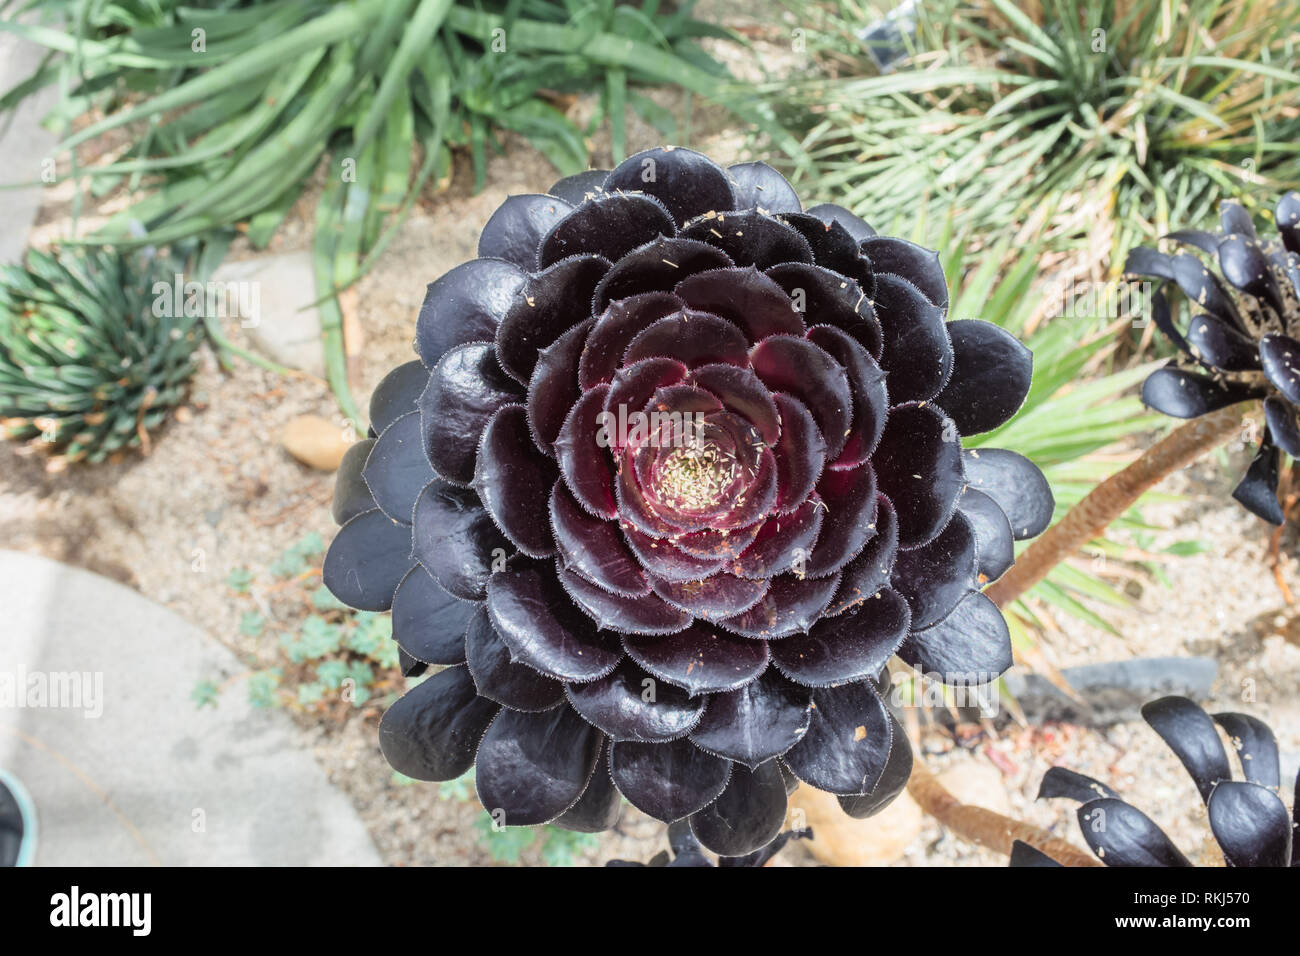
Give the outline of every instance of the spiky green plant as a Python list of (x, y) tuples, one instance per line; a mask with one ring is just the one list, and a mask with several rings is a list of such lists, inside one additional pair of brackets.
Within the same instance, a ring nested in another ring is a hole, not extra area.
[(1040, 227), (1053, 246), (1094, 248), (1110, 234), (1109, 275), (1117, 275), (1129, 247), (1168, 231), (1169, 223), (1195, 224), (1214, 212), (1219, 201), (1263, 182), (1275, 193), (1300, 180), (1300, 84), (1293, 47), (1300, 37), (1300, 6), (1286, 0), (928, 0), (913, 9), (917, 27), (908, 55), (885, 74), (877, 72), (858, 34), (886, 5), (858, 0), (829, 0), (796, 13), (823, 68), (821, 77), (776, 88), (782, 118), (801, 128), (816, 173), (803, 192), (834, 197), (874, 224), (885, 225), (899, 211), (925, 207), (957, 214), (973, 234), (990, 239)]
[(0, 266), (0, 427), (5, 437), (45, 447), (52, 468), (80, 460), (99, 462), (121, 449), (149, 443), (149, 435), (184, 398), (195, 367), (195, 350), (204, 338), (201, 320), (164, 307), (155, 315), (155, 282), (171, 284), (180, 267), (173, 258), (107, 250), (65, 249), (55, 254), (29, 251), (25, 266)]

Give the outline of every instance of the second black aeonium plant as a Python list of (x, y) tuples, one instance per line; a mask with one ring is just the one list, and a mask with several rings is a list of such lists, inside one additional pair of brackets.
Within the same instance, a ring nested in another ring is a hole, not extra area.
[[(1143, 717), (1180, 759), (1205, 803), (1210, 830), (1227, 866), (1300, 866), (1293, 830), (1300, 827), (1300, 774), (1295, 781), (1293, 811), (1289, 816), (1282, 798), (1283, 784), (1277, 742), (1270, 728), (1255, 716), (1232, 712), (1209, 714), (1186, 697), (1170, 696), (1150, 702), (1142, 708)], [(1145, 813), (1121, 799), (1113, 789), (1093, 778), (1060, 766), (1049, 769), (1042, 781), (1038, 798), (1065, 798), (1080, 802), (1077, 816), (1084, 839), (1100, 860), (1109, 866), (1175, 867), (1194, 864)], [(1054, 866), (1057, 861), (1025, 844), (1017, 843), (1010, 858), (1012, 866)], [(1244, 779), (1234, 780), (1227, 753), (1215, 724), (1228, 736)]]
[(988, 682), (1012, 664), (1007, 624), (981, 588), (1011, 566), (1014, 540), (1039, 534), (1051, 518), (1054, 500), (1038, 468), (1009, 450), (962, 451), (960, 437), (993, 429), (1015, 414), (1030, 387), (1031, 354), (1007, 332), (981, 320), (946, 322), (947, 284), (935, 253), (880, 235), (839, 206), (802, 207), (790, 184), (763, 163), (722, 168), (694, 151), (664, 147), (556, 184), (548, 195), (512, 196), (485, 225), (476, 258), (431, 283), (416, 329), (417, 360), (392, 371), (371, 399), (372, 437), (349, 450), (337, 480), (334, 517), (343, 525), (324, 562), (325, 584), (352, 607), (391, 611), (408, 673), (446, 666), (397, 701), (380, 724), (381, 748), (396, 770), (426, 781), (454, 778), (475, 764), (479, 799), (501, 824), (606, 829), (617, 820), (621, 797), (665, 823), (686, 820), (704, 847), (726, 856), (750, 854), (778, 836), (796, 780), (838, 795), (847, 813), (866, 817), (902, 791), (912, 763), (905, 736), (880, 697), (880, 676), (892, 655), (945, 682)]
[(1263, 399), (1265, 430), (1255, 459), (1233, 494), (1251, 512), (1278, 526), (1285, 520), (1277, 496), (1281, 453), (1300, 458), (1300, 252), (1300, 193), (1292, 191), (1281, 197), (1274, 210), (1276, 238), (1258, 235), (1250, 215), (1237, 203), (1222, 204), (1220, 233), (1185, 229), (1166, 238), (1206, 254), (1217, 275), (1194, 253), (1166, 254), (1146, 247), (1131, 251), (1125, 272), (1176, 285), (1191, 303), (1185, 332), (1175, 325), (1163, 293), (1154, 296), (1152, 319), (1182, 354), (1147, 378), (1142, 392), (1146, 405), (1177, 418), (1194, 418), (1243, 401)]

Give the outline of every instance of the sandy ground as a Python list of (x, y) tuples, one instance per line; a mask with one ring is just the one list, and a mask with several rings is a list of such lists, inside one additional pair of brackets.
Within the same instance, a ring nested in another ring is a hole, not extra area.
[[(333, 478), (295, 463), (281, 448), (277, 436), (288, 421), (308, 412), (343, 421), (326, 389), (315, 383), (278, 377), (243, 364), (227, 376), (208, 355), (195, 381), (185, 423), (172, 422), (157, 434), (150, 456), (53, 475), (11, 445), (0, 444), (0, 541), (6, 547), (37, 552), (108, 575), (181, 613), (255, 665), (275, 662), (277, 647), (239, 633), (240, 610), (223, 581), (233, 568), (264, 569), (308, 531), (333, 534), (328, 509)], [(1229, 501), (1228, 493), (1247, 460), (1244, 448), (1230, 448), (1226, 473), (1213, 459), (1169, 480), (1161, 489), (1184, 496), (1176, 503), (1151, 508), (1147, 516), (1160, 527), (1156, 546), (1194, 538), (1210, 545), (1204, 554), (1169, 561), (1170, 587), (1145, 580), (1131, 609), (1104, 611), (1122, 639), (1063, 617), (1043, 645), (1056, 666), (1145, 655), (1208, 654), (1221, 664), (1210, 709), (1240, 709), (1263, 717), (1276, 731), (1292, 774), (1300, 754), (1300, 627), (1287, 640), (1284, 599), (1265, 561), (1269, 532)], [(1146, 810), (1186, 851), (1195, 852), (1207, 831), (1199, 799), (1178, 763), (1144, 723), (1099, 730), (1066, 725), (1005, 729), (997, 735), (927, 733), (922, 745), (936, 770), (980, 763), (989, 786), (981, 799), (1078, 841), (1072, 808), (1033, 802), (1044, 769), (1058, 763), (1102, 778)], [(449, 189), (423, 199), (378, 266), (357, 286), (356, 315), (366, 337), (353, 385), (362, 401), (388, 369), (410, 359), (414, 320), (427, 282), (474, 254), (477, 233), (497, 205), (510, 193), (543, 191), (555, 177), (547, 163), (524, 144), (512, 138), (505, 155), (492, 159), (485, 192), (471, 196), (469, 171), (461, 165)], [(473, 826), (476, 804), (438, 798), (436, 786), (399, 784), (378, 753), (373, 717), (358, 715), (338, 722), (301, 718), (302, 740), (358, 808), (385, 860), (400, 865), (492, 863)], [(963, 843), (928, 820), (902, 860), (913, 865), (1002, 864), (1001, 858)], [(661, 846), (662, 828), (629, 808), (618, 831), (605, 835), (585, 863), (616, 857), (646, 859)], [(310, 205), (305, 201), (271, 245), (272, 252), (306, 248), (310, 240)], [(723, 132), (695, 138), (690, 144), (724, 161), (737, 157), (743, 137)], [(66, 224), (64, 205), (49, 202), (36, 229), (37, 242), (58, 234)], [(1283, 574), (1293, 589), (1300, 590), (1293, 532), (1283, 540)], [(646, 126), (630, 124), (629, 149), (653, 145), (659, 136)], [(792, 864), (811, 862), (806, 849), (796, 846), (782, 855)], [(716, 118), (696, 107), (696, 129), (718, 128)], [(523, 853), (523, 862), (538, 862), (540, 841)], [(609, 164), (603, 145), (596, 143), (596, 161)]]

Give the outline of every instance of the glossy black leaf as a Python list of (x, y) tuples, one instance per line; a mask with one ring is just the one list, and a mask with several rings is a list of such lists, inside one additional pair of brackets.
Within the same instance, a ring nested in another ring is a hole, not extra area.
[(1013, 664), (1009, 631), (1001, 612), (987, 596), (980, 592), (972, 592), (966, 596), (944, 620), (927, 629), (913, 631), (897, 652), (901, 658), (928, 677), (946, 684), (979, 685), (993, 681)]
[(473, 341), (492, 341), (499, 325), (525, 287), (529, 276), (517, 266), (499, 259), (475, 259), (454, 268), (429, 285), (417, 321), (415, 346), (425, 367), (432, 369), (448, 349)]
[(386, 710), (379, 727), (379, 744), (386, 760), (399, 773), (417, 780), (439, 781), (455, 779), (463, 774), (474, 764), (476, 750), (488, 726), (499, 710), (498, 705), (478, 695), (466, 667), (447, 668), (413, 687)]
[(661, 682), (625, 658), (610, 675), (587, 683), (566, 685), (566, 690), (570, 703), (579, 714), (615, 741), (665, 742), (684, 736), (698, 724), (705, 709), (706, 697), (690, 697), (685, 691), (667, 682)]
[[(898, 522), (900, 548), (916, 548), (933, 541), (946, 526), (956, 506), (956, 501), (966, 482), (966, 470), (955, 424), (931, 403), (908, 403), (892, 410), (872, 462), (880, 490), (894, 505)], [(1015, 490), (1017, 495), (1025, 493), (1023, 486)]]
[(735, 198), (735, 208), (740, 210), (761, 208), (769, 213), (799, 212), (802, 207), (797, 194), (783, 175), (767, 164), (759, 162), (750, 162), (728, 166), (727, 171)]
[(1226, 781), (1217, 785), (1208, 801), (1208, 815), (1211, 828), (1228, 865), (1242, 867), (1290, 867), (1293, 836), (1291, 821), (1283, 803), (1273, 791), (1253, 783)]
[(1022, 540), (1040, 535), (1051, 523), (1055, 507), (1055, 499), (1049, 484), (1039, 468), (1023, 455), (1006, 449), (978, 448), (965, 453), (965, 470), (970, 486), (991, 498), (1008, 518), (1015, 540)]
[(838, 800), (842, 808), (849, 816), (859, 819), (867, 818), (881, 811), (896, 799), (905, 789), (913, 767), (913, 757), (910, 745), (901, 724), (890, 714), (891, 734), (890, 750), (884, 770), (874, 788), (867, 793), (859, 795), (839, 795)]
[(1108, 786), (1092, 777), (1058, 766), (1048, 768), (1040, 784), (1036, 799), (1066, 798), (1072, 799), (1082, 804), (1101, 798), (1119, 799), (1119, 795)]
[(778, 837), (786, 815), (787, 803), (784, 782), (775, 760), (771, 760), (751, 770), (741, 765), (734, 766), (728, 786), (715, 801), (690, 817), (691, 829), (704, 847), (723, 856), (740, 856), (757, 851)]
[(456, 597), (468, 600), (480, 600), (485, 596), (488, 577), (495, 571), (504, 568), (506, 559), (515, 552), (513, 547), (482, 507), (473, 491), (436, 480), (429, 483), (417, 498), (409, 545), (412, 554), (445, 590)]
[(552, 821), (577, 803), (591, 780), (604, 742), (601, 734), (565, 705), (538, 713), (502, 710), (484, 735), (477, 754), (475, 780), (480, 803), (499, 826), (532, 826)]
[(361, 473), (377, 505), (392, 519), (407, 525), (411, 523), (416, 500), (421, 490), (436, 477), (423, 450), (420, 412), (413, 410), (398, 418), (383, 431), (375, 441)]
[(947, 616), (964, 596), (977, 588), (977, 546), (974, 528), (963, 513), (959, 511), (954, 513), (944, 530), (932, 541), (918, 548), (899, 551), (890, 582), (911, 608), (911, 626), (915, 629), (924, 629), (934, 625)]
[(1260, 340), (1260, 354), (1265, 372), (1273, 384), (1293, 405), (1300, 404), (1300, 342), (1288, 336), (1279, 334), (1268, 334)]
[(1276, 740), (1267, 724), (1255, 717), (1241, 713), (1223, 712), (1212, 715), (1214, 720), (1227, 732), (1245, 777), (1249, 782), (1276, 789), (1280, 787), (1280, 760)]
[(519, 550), (532, 557), (544, 557), (555, 553), (555, 547), (548, 521), (548, 507), (551, 491), (558, 475), (555, 463), (540, 453), (532, 441), (524, 406), (514, 404), (504, 406), (496, 412), (483, 432), (476, 461), (473, 485), (488, 512), (501, 530)]
[(1280, 476), (1280, 454), (1266, 436), (1246, 473), (1233, 491), (1233, 498), (1258, 517), (1274, 525), (1282, 525), (1286, 519), (1277, 495)]
[(376, 440), (369, 438), (352, 443), (344, 454), (336, 473), (331, 512), (336, 524), (341, 525), (362, 512), (375, 509), (377, 505), (363, 476), (363, 469)]
[(883, 346), (879, 362), (889, 374), (888, 385), (891, 400), (896, 403), (933, 400), (947, 383), (953, 367), (954, 357), (943, 309), (929, 300), (913, 283), (893, 274), (878, 275), (874, 309), (883, 333)]
[(1217, 782), (1231, 779), (1231, 772), (1226, 755), (1213, 721), (1206, 712), (1187, 698), (1176, 696), (1167, 696), (1146, 704), (1141, 708), (1142, 716), (1179, 758), (1193, 779), (1203, 799), (1207, 801)]
[(767, 669), (769, 654), (767, 643), (731, 635), (697, 621), (686, 629), (675, 634), (660, 636), (623, 635), (623, 644), (628, 655), (650, 673), (685, 689), (692, 694), (734, 690), (751, 682)]
[(770, 668), (763, 676), (736, 690), (712, 695), (704, 715), (689, 737), (695, 745), (710, 753), (733, 760), (752, 768), (786, 752), (804, 736), (809, 726), (812, 695), (808, 689), (792, 683)]
[(538, 268), (538, 249), (543, 237), (575, 208), (572, 204), (554, 195), (525, 194), (510, 196), (497, 208), (484, 226), (479, 238), (478, 253), (479, 257), (492, 257), (508, 260), (527, 272)]
[(661, 821), (670, 823), (687, 817), (712, 803), (725, 789), (731, 774), (731, 761), (707, 753), (693, 745), (686, 737), (667, 743), (615, 742), (610, 749), (610, 770), (614, 783), (628, 801), (645, 813)]
[(663, 204), (678, 224), (710, 211), (720, 212), (736, 208), (727, 172), (701, 153), (681, 147), (656, 147), (633, 154), (613, 169), (605, 183), (606, 191), (642, 192), (653, 196)]
[(1161, 867), (1192, 866), (1186, 858), (1160, 829), (1145, 814), (1119, 799), (1103, 798), (1087, 802), (1076, 811), (1083, 837), (1095, 854), (1108, 866), (1135, 867)]
[(448, 351), (426, 378), (427, 386), (419, 398), (419, 417), (424, 451), (434, 470), (443, 478), (464, 485), (472, 482), (479, 439), (494, 414), (505, 405), (522, 401), (523, 389), (501, 370), (491, 342), (479, 342), (462, 345)]
[(610, 674), (622, 656), (622, 649), (607, 636), (598, 634), (595, 625), (576, 608), (549, 565), (538, 562), (520, 562), (519, 566), (492, 575), (487, 588), (487, 606), (492, 625), (517, 659), (545, 674), (566, 681), (591, 681)]
[(610, 171), (602, 169), (590, 169), (560, 179), (548, 189), (548, 193), (559, 198), (576, 207), (586, 200), (597, 196), (604, 191), (604, 184)]
[(622, 800), (608, 772), (608, 750), (610, 743), (606, 741), (586, 789), (577, 803), (554, 821), (553, 825), (576, 832), (597, 833), (610, 829), (616, 825), (621, 813)]
[(874, 790), (882, 779), (890, 755), (893, 737), (893, 723), (882, 701), (867, 682), (859, 682), (815, 690), (811, 723), (806, 734), (783, 757), (784, 764), (806, 783), (820, 790), (843, 796), (866, 794)]
[(415, 409), (420, 395), (427, 383), (429, 372), (421, 361), (415, 360), (396, 367), (386, 375), (372, 393), (369, 404), (369, 415), (370, 425), (378, 435), (400, 417)]
[(991, 497), (969, 485), (958, 499), (958, 512), (964, 515), (972, 527), (976, 542), (977, 570), (981, 584), (997, 580), (1014, 564), (1014, 536), (1007, 516)]
[(947, 323), (954, 355), (952, 376), (935, 400), (954, 421), (963, 436), (974, 435), (989, 431), (1007, 422), (1021, 407), (1029, 391), (1032, 377), (1032, 353), (1009, 332), (991, 323), (980, 320), (960, 320)]
[(897, 592), (886, 587), (850, 611), (819, 621), (807, 634), (795, 635), (771, 644), (771, 651), (775, 665), (792, 680), (813, 688), (872, 678), (886, 665), (908, 634), (911, 613), (907, 604)]
[(468, 669), (479, 694), (513, 710), (536, 712), (552, 708), (564, 701), (564, 684), (516, 660), (513, 653), (494, 628), (484, 604), (477, 604), (467, 625), (464, 641)]
[(325, 556), (322, 572), (323, 583), (336, 598), (349, 606), (360, 610), (385, 611), (389, 609), (398, 586), (412, 566), (410, 527), (396, 522), (377, 508), (359, 514), (347, 521), (339, 530)]
[(424, 568), (418, 565), (408, 572), (396, 590), (392, 605), (392, 636), (398, 646), (416, 660), (437, 665), (452, 665), (464, 662), (466, 658), (465, 633), (471, 618), (480, 605), (454, 597), (443, 590)]

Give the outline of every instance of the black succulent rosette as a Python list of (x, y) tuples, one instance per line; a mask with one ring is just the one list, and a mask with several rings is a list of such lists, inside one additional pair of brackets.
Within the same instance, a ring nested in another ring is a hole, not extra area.
[[(688, 820), (680, 820), (667, 826), (669, 849), (658, 853), (647, 863), (617, 859), (608, 861), (605, 865), (609, 867), (665, 867), (710, 868), (715, 866), (692, 830)], [(715, 864), (719, 867), (764, 867), (792, 840), (814, 838), (811, 829), (805, 828), (800, 830), (787, 830), (756, 851), (740, 856), (721, 856)]]
[[(1189, 699), (1170, 695), (1144, 705), (1142, 716), (1176, 754), (1193, 779), (1205, 803), (1211, 830), (1228, 866), (1293, 866), (1299, 864), (1293, 829), (1300, 826), (1300, 809), (1289, 815), (1280, 796), (1281, 784), (1278, 747), (1270, 727), (1251, 715), (1228, 712), (1210, 715)], [(1081, 802), (1077, 815), (1084, 840), (1107, 866), (1169, 867), (1194, 865), (1149, 817), (1122, 799), (1110, 788), (1094, 778), (1055, 766), (1044, 775), (1038, 798), (1069, 798)], [(1053, 866), (1060, 865), (1041, 852), (1017, 840), (1011, 860), (1013, 866)], [(1235, 780), (1215, 723), (1227, 734), (1245, 779)], [(1300, 775), (1296, 782), (1296, 805), (1300, 805)]]
[(1184, 331), (1175, 324), (1163, 293), (1153, 296), (1152, 319), (1182, 354), (1146, 379), (1142, 392), (1143, 402), (1158, 411), (1179, 418), (1194, 418), (1243, 401), (1263, 399), (1265, 430), (1256, 456), (1233, 496), (1253, 513), (1277, 526), (1285, 520), (1277, 496), (1281, 453), (1300, 458), (1300, 423), (1296, 420), (1300, 398), (1300, 193), (1291, 191), (1278, 200), (1275, 211), (1276, 238), (1259, 237), (1249, 214), (1237, 203), (1221, 205), (1221, 232), (1190, 230), (1171, 233), (1167, 238), (1206, 255), (1208, 262), (1191, 251), (1172, 255), (1143, 247), (1131, 251), (1125, 272), (1177, 285), (1189, 301), (1189, 318)]
[(902, 789), (912, 757), (874, 684), (892, 655), (946, 681), (992, 680), (1012, 663), (1006, 622), (980, 588), (1012, 564), (1014, 539), (1039, 534), (1052, 515), (1052, 494), (1034, 465), (1010, 451), (963, 452), (960, 437), (998, 427), (1020, 407), (1031, 382), (1031, 354), (1008, 333), (984, 321), (945, 322), (947, 291), (937, 255), (903, 240), (882, 237), (846, 210), (826, 204), (804, 211), (790, 184), (763, 163), (722, 168), (690, 149), (660, 148), (557, 183), (547, 195), (511, 196), (484, 226), (477, 257), (430, 284), (414, 342), (420, 358), (391, 372), (371, 400), (373, 437), (350, 450), (339, 472), (334, 515), (343, 525), (324, 562), (325, 584), (352, 607), (392, 610), (394, 636), (410, 669), (446, 665), (391, 706), (380, 727), (381, 748), (394, 768), (417, 779), (451, 779), (475, 764), (479, 799), (506, 826), (546, 823), (597, 832), (615, 822), (620, 796), (662, 822), (685, 820), (705, 847), (729, 857), (755, 852), (778, 835), (795, 779), (838, 795), (849, 812), (865, 815), (882, 807)]

